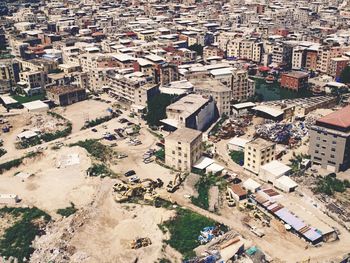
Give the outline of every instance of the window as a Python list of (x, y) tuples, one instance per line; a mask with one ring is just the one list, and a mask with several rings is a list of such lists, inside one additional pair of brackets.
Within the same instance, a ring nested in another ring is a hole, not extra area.
[(331, 158), (335, 158), (335, 157), (332, 153), (330, 156)]
[(335, 152), (336, 149), (335, 148), (331, 148), (331, 151)]
[(336, 144), (336, 141), (332, 141), (332, 144)]

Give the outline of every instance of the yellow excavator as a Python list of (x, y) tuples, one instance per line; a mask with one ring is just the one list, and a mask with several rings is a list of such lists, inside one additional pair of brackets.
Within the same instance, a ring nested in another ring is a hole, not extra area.
[(179, 187), (184, 180), (186, 178), (182, 177), (181, 173), (177, 173), (175, 176), (173, 181), (169, 181), (168, 186), (167, 184), (166, 190), (171, 193), (174, 193)]

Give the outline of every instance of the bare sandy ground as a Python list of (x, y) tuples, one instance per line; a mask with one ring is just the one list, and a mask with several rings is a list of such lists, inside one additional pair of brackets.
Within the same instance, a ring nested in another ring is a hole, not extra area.
[(84, 125), (86, 120), (91, 120), (108, 115), (107, 109), (112, 107), (110, 105), (104, 102), (92, 100), (87, 100), (77, 103), (64, 107), (55, 108), (54, 111), (63, 116), (72, 122), (73, 126), (72, 133), (76, 132), (80, 130)]
[[(48, 212), (54, 216), (57, 209), (67, 207), (72, 202), (78, 207), (82, 207), (91, 201), (95, 186), (99, 179), (95, 178), (86, 178), (86, 169), (90, 166), (91, 162), (85, 150), (78, 147), (72, 148), (63, 148), (58, 151), (46, 151), (43, 156), (37, 157), (34, 159), (27, 159), (25, 164), (15, 169), (12, 169), (0, 176), (0, 193), (11, 193), (18, 194), (21, 199), (23, 204), (35, 206)], [(58, 169), (56, 166), (59, 159), (73, 153), (79, 154), (80, 164)], [(26, 179), (22, 179), (15, 176), (16, 172), (25, 172), (33, 175)]]
[[(158, 259), (163, 257), (163, 242), (164, 236), (157, 225), (170, 217), (173, 213), (164, 209), (130, 204), (120, 204), (116, 203), (110, 194), (99, 207), (98, 214), (96, 218), (84, 226), (84, 228), (75, 235), (71, 243), (75, 247), (86, 254), (89, 258), (84, 262), (117, 262), (126, 263), (133, 262), (137, 259), (141, 262), (157, 262)], [(136, 250), (130, 248), (130, 241), (140, 237), (149, 237), (152, 242), (151, 246), (140, 248)]]

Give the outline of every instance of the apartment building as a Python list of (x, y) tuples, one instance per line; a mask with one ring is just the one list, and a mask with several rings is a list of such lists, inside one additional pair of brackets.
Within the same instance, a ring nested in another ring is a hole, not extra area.
[(208, 58), (215, 57), (219, 57), (223, 58), (224, 56), (224, 51), (218, 48), (219, 47), (211, 46), (205, 46), (203, 50), (203, 57), (204, 61), (207, 61)]
[(237, 101), (242, 101), (247, 100), (247, 99), (255, 94), (255, 83), (254, 81), (249, 79), (248, 77), (248, 73), (246, 70), (240, 69), (234, 69), (232, 72), (232, 89), (231, 87), (232, 93), (232, 100)]
[(146, 77), (140, 77), (134, 74), (123, 75), (116, 73), (108, 72), (107, 77), (107, 85), (109, 89), (109, 93), (117, 97), (121, 100), (130, 104), (134, 104), (139, 105), (144, 107), (147, 105), (147, 101), (153, 96), (159, 92), (159, 86), (153, 83), (152, 78)]
[(217, 40), (218, 46), (219, 48), (226, 51), (227, 49), (227, 44), (231, 41), (232, 41), (237, 37), (237, 33), (233, 32), (222, 32), (217, 36)]
[(196, 130), (183, 127), (175, 131), (165, 138), (165, 161), (166, 165), (174, 169), (182, 171), (186, 171), (190, 172), (192, 167), (200, 158), (202, 154), (202, 132)]
[(331, 172), (344, 171), (350, 167), (350, 105), (344, 108), (323, 117), (317, 120), (315, 125), (309, 130), (310, 142), (309, 149), (309, 153), (311, 156), (311, 160), (313, 164), (321, 165), (321, 167), (326, 169)]
[(330, 47), (326, 46), (328, 47), (324, 47), (319, 50), (318, 61), (317, 70), (321, 72), (321, 73), (325, 73), (329, 72), (329, 70), (332, 57), (333, 58), (341, 57), (343, 52), (342, 48), (339, 46)]
[(212, 97), (206, 97), (196, 94), (190, 94), (167, 106), (166, 111), (167, 118), (160, 121), (165, 124), (165, 128), (172, 130), (183, 127), (185, 127), (202, 131), (206, 130), (217, 118), (218, 116), (216, 109), (215, 103)]
[(11, 88), (12, 87), (16, 85), (16, 82), (20, 81), (19, 80), (19, 65), (17, 61), (10, 59), (6, 59), (8, 60), (0, 60), (0, 94), (2, 94), (10, 92)]
[(339, 78), (342, 72), (348, 65), (350, 61), (350, 59), (346, 57), (338, 57), (336, 58), (332, 58), (330, 59), (330, 63), (327, 74), (331, 76), (336, 79)]
[(291, 67), (293, 47), (290, 45), (286, 43), (280, 42), (278, 42), (274, 44), (272, 48), (272, 52), (271, 61), (277, 65), (283, 67), (287, 69), (290, 69)]
[(307, 49), (306, 53), (305, 66), (308, 70), (312, 71), (316, 71), (318, 66), (318, 50), (312, 49)]
[(224, 114), (228, 116), (230, 115), (230, 110), (231, 92), (232, 94), (231, 89), (221, 83), (221, 82), (214, 79), (208, 78), (205, 78), (201, 79), (191, 79), (190, 82), (193, 86), (195, 93), (206, 97), (210, 97), (211, 96), (214, 100), (217, 108), (220, 115), (221, 116)]
[(46, 83), (46, 79), (47, 75), (42, 71), (24, 71), (19, 73), (20, 80), (17, 84), (18, 87), (22, 89), (22, 91), (28, 94), (29, 95), (40, 93), (45, 89)]
[(299, 69), (299, 70), (305, 67), (306, 61), (306, 49), (303, 47), (298, 46), (293, 48), (292, 57), (292, 69)]
[(230, 40), (227, 44), (227, 57), (234, 57), (242, 59), (251, 60), (255, 62), (261, 62), (262, 58), (263, 47), (263, 43), (257, 40), (251, 39), (246, 39), (238, 38), (236, 39)]
[(297, 91), (300, 89), (303, 89), (307, 87), (308, 83), (308, 74), (304, 72), (298, 71), (290, 71), (292, 72), (283, 73), (281, 76), (281, 87), (292, 90)]
[(274, 160), (275, 158), (275, 147), (276, 147), (275, 143), (270, 142), (260, 138), (254, 140), (247, 143), (246, 142), (244, 153), (244, 168), (248, 171), (253, 173), (257, 175), (259, 173), (260, 169), (261, 166)]

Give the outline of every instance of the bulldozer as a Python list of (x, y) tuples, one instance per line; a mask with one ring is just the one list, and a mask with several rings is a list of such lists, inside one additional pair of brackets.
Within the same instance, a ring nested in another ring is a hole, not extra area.
[(185, 178), (181, 176), (181, 173), (177, 173), (175, 176), (173, 181), (169, 181), (168, 186), (167, 184), (166, 190), (171, 193), (174, 193), (179, 187), (184, 180)]
[(139, 248), (148, 246), (152, 244), (151, 240), (149, 240), (151, 239), (147, 237), (145, 238), (137, 238), (131, 241), (130, 245), (131, 249), (137, 249)]

